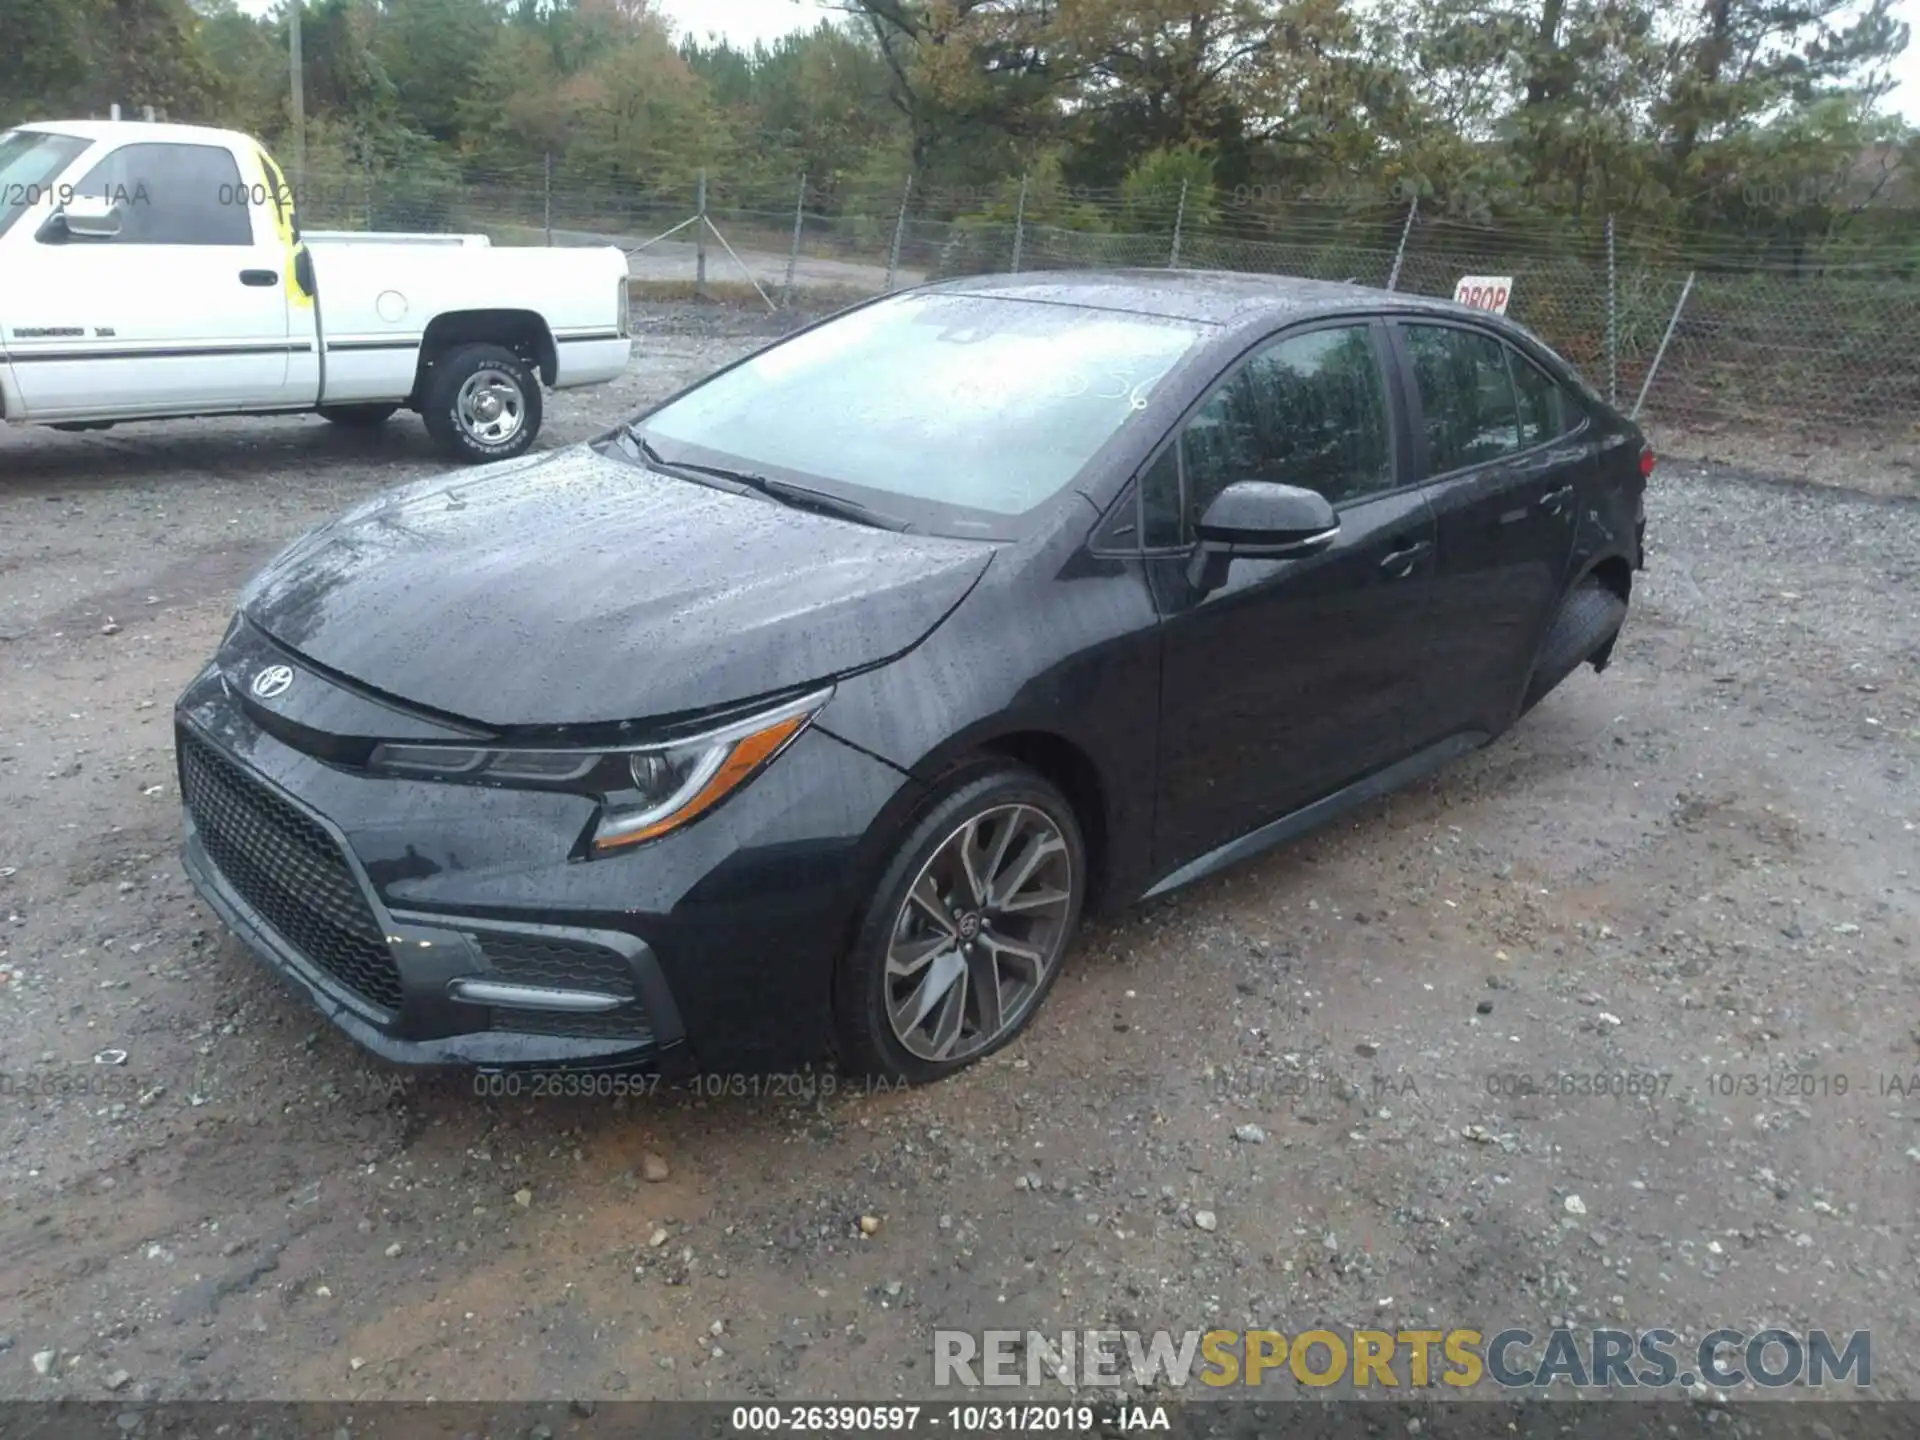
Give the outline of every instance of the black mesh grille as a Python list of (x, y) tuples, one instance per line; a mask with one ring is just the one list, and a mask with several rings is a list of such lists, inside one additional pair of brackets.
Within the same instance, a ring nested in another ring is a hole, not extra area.
[(526, 984), (541, 984), (595, 990), (631, 998), (634, 992), (631, 968), (623, 957), (608, 948), (585, 942), (539, 935), (487, 931), (477, 936), (490, 967), (501, 979)]
[(368, 1002), (392, 1012), (403, 1003), (399, 975), (379, 925), (336, 843), (320, 826), (204, 742), (183, 729), (178, 735), (183, 797), (206, 853), (236, 892), (290, 945), (312, 963)]
[(638, 1004), (627, 1004), (616, 1010), (596, 1014), (515, 1009), (497, 1007), (492, 1010), (490, 1027), (493, 1031), (558, 1037), (600, 1039), (622, 1039), (641, 1044), (651, 1041), (652, 1033), (644, 1010)]
[(642, 1043), (652, 1038), (646, 1012), (635, 998), (632, 970), (618, 952), (588, 942), (531, 934), (486, 931), (476, 935), (494, 977), (523, 984), (592, 990), (623, 997), (627, 1002), (614, 1010), (594, 1014), (495, 1007), (490, 1023), (493, 1031), (565, 1037), (627, 1039)]

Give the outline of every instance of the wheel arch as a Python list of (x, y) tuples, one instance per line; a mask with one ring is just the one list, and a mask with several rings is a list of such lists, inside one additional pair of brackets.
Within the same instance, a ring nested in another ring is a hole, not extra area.
[[(846, 959), (860, 941), (879, 890), (909, 837), (945, 798), (997, 770), (1012, 766), (1031, 772), (1065, 797), (1081, 835), (1087, 876), (1080, 912), (1083, 918), (1093, 912), (1105, 886), (1109, 851), (1108, 784), (1087, 748), (1056, 730), (1008, 723), (989, 730), (974, 729), (955, 736), (903, 773), (901, 786), (868, 825), (846, 870), (846, 913), (830, 987), (830, 1004), (838, 1018), (848, 1001)], [(847, 1057), (837, 1017), (834, 1045), (843, 1064)]]
[(1088, 747), (1057, 729), (1008, 720), (993, 728), (971, 731), (951, 740), (911, 768), (929, 794), (951, 781), (956, 774), (1000, 760), (1024, 765), (1059, 790), (1072, 808), (1085, 846), (1088, 872), (1085, 908), (1093, 911), (1108, 896), (1114, 855), (1110, 784)]
[(479, 343), (500, 345), (519, 355), (536, 373), (543, 384), (551, 388), (557, 377), (557, 345), (544, 317), (532, 310), (504, 308), (500, 309), (472, 309), (444, 312), (430, 320), (422, 337), (410, 402), (417, 404), (425, 389), (433, 364), (460, 345)]
[(1628, 556), (1617, 552), (1609, 552), (1598, 557), (1576, 576), (1567, 588), (1568, 593), (1577, 585), (1590, 578), (1598, 580), (1623, 601), (1631, 601), (1633, 566)]

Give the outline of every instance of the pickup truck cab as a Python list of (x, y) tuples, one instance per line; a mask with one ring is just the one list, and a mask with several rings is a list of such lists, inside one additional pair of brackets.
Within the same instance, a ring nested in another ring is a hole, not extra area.
[(483, 235), (302, 234), (285, 174), (264, 147), (243, 133), (182, 125), (116, 121), (33, 123), (0, 134), (0, 419), (72, 429), (102, 428), (119, 422), (196, 416), (312, 412), (343, 425), (376, 426), (403, 407), (417, 411), (440, 447), (465, 462), (497, 461), (526, 451), (541, 425), (543, 390), (606, 382), (622, 372), (629, 358), (628, 263), (620, 249), (494, 248)]

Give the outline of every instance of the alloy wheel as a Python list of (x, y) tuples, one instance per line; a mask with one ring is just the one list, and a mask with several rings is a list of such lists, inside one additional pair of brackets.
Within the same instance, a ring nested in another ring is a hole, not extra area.
[(1059, 826), (1044, 810), (1026, 803), (989, 807), (966, 820), (944, 839), (920, 870), (896, 917), (885, 958), (884, 1003), (894, 1036), (915, 1058), (940, 1062), (957, 1062), (990, 1048), (1022, 1024), (1061, 957), (1080, 885), (1072, 851)]

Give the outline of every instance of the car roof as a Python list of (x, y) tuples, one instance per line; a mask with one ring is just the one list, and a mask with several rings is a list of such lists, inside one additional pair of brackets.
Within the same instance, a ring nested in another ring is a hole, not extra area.
[(1233, 327), (1268, 321), (1279, 323), (1316, 314), (1389, 307), (1489, 319), (1489, 313), (1440, 299), (1356, 284), (1282, 275), (1212, 270), (1139, 268), (1054, 271), (969, 277), (940, 282), (924, 287), (930, 292), (978, 295), (1112, 310)]
[(53, 133), (90, 141), (121, 140), (132, 143), (158, 142), (237, 145), (249, 149), (255, 142), (241, 132), (178, 123), (136, 120), (46, 120), (20, 123), (16, 129), (38, 133)]

